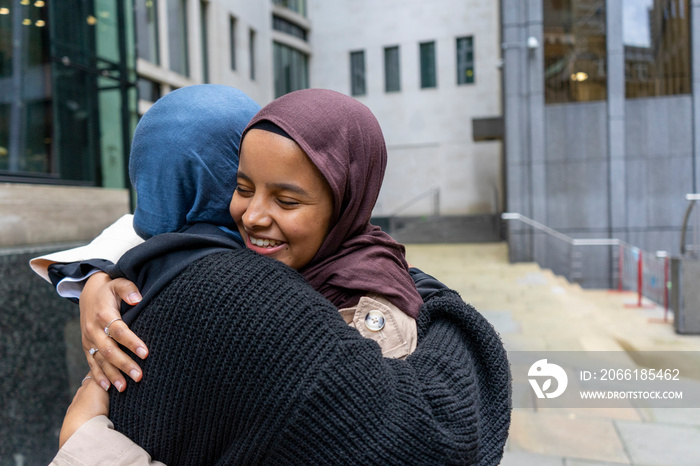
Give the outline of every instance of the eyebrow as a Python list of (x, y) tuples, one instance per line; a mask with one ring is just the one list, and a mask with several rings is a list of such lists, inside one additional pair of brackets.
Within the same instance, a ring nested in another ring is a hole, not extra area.
[[(288, 183), (272, 183), (265, 185), (269, 188), (275, 189), (283, 191), (288, 191), (304, 196), (308, 197), (312, 197), (307, 191), (297, 185)], [(237, 176), (246, 181), (253, 183), (253, 180), (249, 176), (242, 172), (238, 170)]]

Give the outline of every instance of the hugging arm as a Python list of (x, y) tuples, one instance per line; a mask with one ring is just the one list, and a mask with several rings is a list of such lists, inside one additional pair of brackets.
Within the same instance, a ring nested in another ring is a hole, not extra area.
[[(405, 360), (376, 359), (376, 355), (360, 349), (361, 342), (346, 342), (358, 350), (338, 351), (334, 360), (318, 378), (312, 391), (289, 422), (271, 455), (279, 455), (276, 459), (300, 464), (307, 455), (316, 455), (318, 464), (341, 463), (350, 457), (359, 464), (466, 464), (497, 465), (501, 459), (510, 421), (510, 372), (504, 349), (495, 331), (482, 316), (450, 289), (434, 293), (423, 308), (418, 320), (419, 342), (416, 351)], [(337, 393), (344, 393), (345, 405), (338, 406)], [(319, 448), (317, 438), (324, 438), (325, 448)]]
[(119, 320), (109, 325), (111, 338), (103, 330), (112, 320), (120, 318), (120, 306), (122, 301), (130, 305), (136, 304), (141, 298), (137, 287), (126, 280), (111, 281), (104, 272), (114, 265), (125, 252), (144, 242), (133, 229), (133, 215), (124, 215), (87, 245), (30, 259), (30, 266), (34, 272), (54, 285), (59, 295), (80, 304), (82, 345), (93, 377), (106, 390), (112, 382), (121, 390), (125, 385), (125, 380), (120, 370), (139, 380), (141, 376), (140, 367), (121, 350), (117, 343), (144, 357), (149, 353), (146, 345)]

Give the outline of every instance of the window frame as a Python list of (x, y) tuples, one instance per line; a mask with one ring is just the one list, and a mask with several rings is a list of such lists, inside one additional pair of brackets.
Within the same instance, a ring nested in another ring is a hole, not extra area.
[(420, 89), (428, 89), (437, 88), (436, 44), (436, 41), (432, 40), (432, 41), (419, 42), (419, 55), (420, 77)]
[(397, 44), (396, 46), (390, 46), (384, 47), (384, 76), (385, 84), (384, 88), (386, 93), (401, 92), (400, 48)]
[(350, 78), (351, 96), (362, 96), (367, 94), (366, 77), (366, 71), (365, 50), (357, 50), (355, 51), (350, 51)]

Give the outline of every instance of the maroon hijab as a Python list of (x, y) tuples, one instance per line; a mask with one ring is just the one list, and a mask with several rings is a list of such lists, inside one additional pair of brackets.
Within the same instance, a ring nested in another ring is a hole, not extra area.
[(330, 90), (307, 89), (286, 94), (267, 105), (252, 119), (243, 135), (253, 126), (262, 121), (269, 121), (284, 130), (303, 150), (328, 181), (334, 196), (334, 206), (330, 231), (313, 260), (300, 271), (310, 284), (340, 308), (354, 306), (364, 294), (375, 293), (382, 295), (410, 316), (417, 318), (422, 301), (408, 272), (404, 247), (378, 228), (369, 223), (372, 210), (378, 198), (387, 162), (387, 153), (382, 131), (375, 117), (367, 107), (351, 97)]

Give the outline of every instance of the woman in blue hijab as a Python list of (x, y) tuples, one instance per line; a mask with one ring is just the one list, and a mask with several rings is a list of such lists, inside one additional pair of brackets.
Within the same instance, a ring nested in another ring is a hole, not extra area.
[[(261, 107), (242, 91), (225, 85), (203, 84), (180, 88), (160, 98), (141, 118), (134, 133), (129, 164), (130, 179), (137, 195), (137, 203), (132, 220), (130, 215), (124, 216), (89, 245), (33, 259), (32, 268), (55, 285), (61, 296), (72, 298), (79, 296), (85, 279), (94, 271), (107, 270), (128, 250), (147, 239), (161, 234), (187, 231), (199, 235), (210, 233), (212, 227), (221, 237), (216, 244), (223, 247), (244, 247), (229, 211), (229, 204), (236, 186), (241, 135), (249, 122)], [(108, 376), (119, 385), (125, 383), (122, 375), (96, 352), (98, 342), (88, 341), (83, 331), (83, 345), (92, 367), (103, 371), (101, 382), (104, 388), (109, 388)], [(162, 280), (151, 289), (140, 290), (143, 295), (158, 288), (178, 272), (185, 262), (181, 257), (174, 263), (162, 264)], [(148, 355), (145, 346), (132, 332), (126, 332), (132, 347), (143, 347), (141, 357)], [(146, 303), (142, 303), (122, 317), (126, 323), (132, 322)], [(192, 237), (184, 236), (176, 239), (184, 250)], [(128, 304), (135, 304), (142, 298), (137, 294)], [(99, 328), (96, 334), (112, 342)], [(136, 375), (140, 379), (140, 369), (133, 368)], [(202, 256), (211, 250), (201, 249)]]
[(162, 233), (175, 232), (188, 225), (205, 222), (227, 229), (240, 238), (229, 212), (229, 204), (236, 185), (241, 134), (252, 117), (260, 110), (260, 106), (240, 90), (223, 85), (203, 84), (178, 89), (159, 99), (141, 119), (134, 134), (129, 165), (130, 178), (137, 194), (137, 206), (134, 213), (133, 226), (138, 235), (145, 239)]

